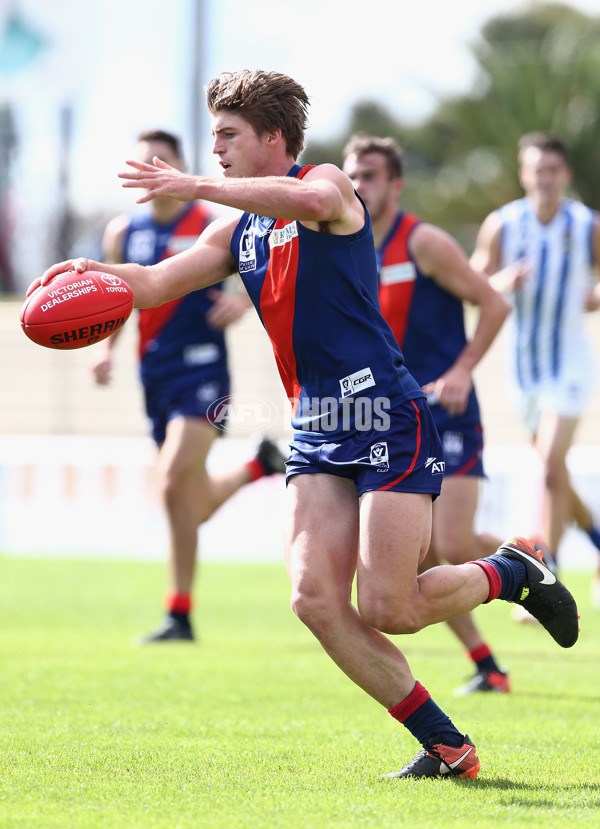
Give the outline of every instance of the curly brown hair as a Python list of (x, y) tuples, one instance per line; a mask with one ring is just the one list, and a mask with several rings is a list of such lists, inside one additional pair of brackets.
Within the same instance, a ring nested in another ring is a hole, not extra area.
[(288, 151), (294, 158), (298, 157), (304, 147), (304, 134), (307, 127), (307, 114), (309, 99), (302, 86), (288, 76), (280, 73), (257, 70), (242, 70), (235, 72), (223, 72), (204, 86), (209, 112), (213, 115), (224, 109), (241, 115), (252, 127), (258, 136), (274, 128), (280, 128)]

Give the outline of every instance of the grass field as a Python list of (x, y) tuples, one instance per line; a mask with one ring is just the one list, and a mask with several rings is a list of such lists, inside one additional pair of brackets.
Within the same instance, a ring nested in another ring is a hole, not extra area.
[(199, 578), (196, 620), (201, 642), (138, 649), (130, 641), (159, 620), (165, 572), (160, 564), (1, 558), (0, 563), (0, 828), (5, 829), (89, 829), (168, 829), (195, 827), (322, 829), (337, 827), (567, 827), (597, 827), (600, 822), (600, 753), (598, 749), (600, 615), (589, 608), (587, 573), (565, 574), (580, 604), (582, 634), (574, 649), (562, 651), (540, 627), (510, 622), (509, 606), (499, 601), (478, 610), (476, 615), (502, 661), (510, 667), (514, 691), (509, 695), (454, 697), (451, 691), (471, 674), (470, 666), (443, 625), (410, 637), (397, 637), (415, 673), (439, 703), (476, 742), (483, 767), (477, 780), (387, 781), (379, 776), (402, 766), (419, 748), (411, 736), (339, 672), (288, 608), (288, 582), (282, 567), (269, 565), (205, 565)]

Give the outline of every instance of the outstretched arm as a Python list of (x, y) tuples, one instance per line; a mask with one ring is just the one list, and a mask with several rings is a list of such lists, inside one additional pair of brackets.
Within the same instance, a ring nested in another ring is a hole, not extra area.
[(302, 179), (281, 175), (269, 175), (254, 177), (212, 178), (185, 174), (155, 157), (152, 164), (130, 160), (125, 163), (133, 169), (119, 174), (125, 188), (143, 188), (146, 192), (137, 201), (142, 204), (161, 195), (187, 202), (200, 199), (260, 215), (299, 221), (318, 230), (320, 224), (327, 223), (331, 233), (345, 234), (357, 231), (364, 224), (364, 212), (349, 180), (335, 165), (325, 164), (317, 166)]
[(150, 266), (142, 266), (134, 263), (118, 264), (105, 263), (87, 259), (71, 259), (51, 266), (42, 276), (31, 284), (27, 292), (27, 296), (40, 285), (44, 285), (63, 272), (71, 270), (82, 273), (91, 269), (118, 276), (128, 283), (134, 294), (136, 307), (154, 307), (198, 289), (216, 283), (235, 271), (236, 265), (229, 246), (236, 220), (229, 217), (212, 222), (201, 235), (193, 247), (181, 253)]

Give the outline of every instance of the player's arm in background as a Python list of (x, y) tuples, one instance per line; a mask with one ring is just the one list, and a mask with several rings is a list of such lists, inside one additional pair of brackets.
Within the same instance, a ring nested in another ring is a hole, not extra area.
[(437, 227), (422, 222), (412, 232), (409, 242), (410, 251), (420, 271), (433, 280), (443, 289), (461, 300), (478, 307), (478, 318), (472, 335), (455, 361), (444, 374), (424, 387), (425, 394), (431, 394), (453, 415), (461, 414), (465, 410), (472, 387), (472, 372), (488, 350), (510, 311), (510, 305), (491, 285), (487, 278), (471, 266), (467, 257), (460, 246), (449, 234)]
[(33, 281), (26, 292), (28, 296), (41, 285), (46, 285), (56, 276), (70, 270), (80, 274), (93, 270), (111, 274), (124, 280), (133, 290), (136, 307), (156, 307), (198, 289), (207, 287), (221, 281), (236, 270), (236, 263), (230, 249), (231, 238), (238, 220), (227, 217), (214, 221), (206, 228), (192, 247), (176, 255), (149, 266), (144, 266), (133, 263), (111, 264), (83, 258), (66, 260), (49, 267), (41, 277)]
[(482, 224), (477, 237), (475, 248), (470, 260), (473, 269), (487, 275), (490, 279), (491, 285), (502, 294), (509, 294), (519, 290), (529, 274), (529, 262), (525, 259), (521, 259), (501, 270), (501, 256), (500, 243), (502, 228), (502, 221), (499, 213), (495, 211), (488, 215)]
[(595, 213), (592, 231), (593, 269), (593, 274), (594, 282), (588, 294), (586, 302), (586, 307), (588, 311), (594, 311), (600, 309), (600, 214)]
[[(105, 228), (102, 240), (102, 255), (105, 262), (112, 264), (118, 264), (123, 262), (123, 254), (126, 235), (131, 220), (129, 215), (121, 214), (109, 221)], [(100, 385), (106, 385), (110, 382), (113, 365), (112, 353), (121, 331), (121, 328), (110, 337), (97, 344), (93, 349), (92, 359), (90, 366), (95, 382)]]
[(209, 325), (216, 329), (224, 329), (238, 321), (252, 305), (250, 298), (241, 280), (238, 273), (231, 275), (226, 279), (222, 290), (214, 289), (209, 289), (208, 295), (213, 302), (206, 315), (206, 319)]

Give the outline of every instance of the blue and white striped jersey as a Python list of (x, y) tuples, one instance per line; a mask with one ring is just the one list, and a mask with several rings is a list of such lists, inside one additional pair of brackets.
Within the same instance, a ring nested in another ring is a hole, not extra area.
[(572, 372), (580, 374), (582, 369), (591, 370), (589, 343), (585, 331), (585, 298), (592, 281), (593, 249), (592, 244), (593, 212), (580, 202), (566, 199), (550, 222), (543, 224), (538, 218), (530, 201), (524, 198), (504, 205), (499, 211), (502, 221), (500, 248), (502, 268), (524, 258), (530, 261), (531, 267), (530, 277), (519, 291), (513, 293), (514, 313), (510, 316), (513, 327), (508, 341), (512, 354), (511, 361), (518, 387), (529, 390), (540, 384), (568, 376)]

